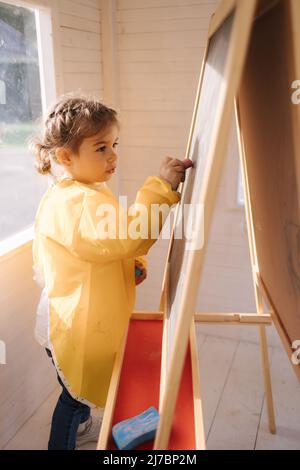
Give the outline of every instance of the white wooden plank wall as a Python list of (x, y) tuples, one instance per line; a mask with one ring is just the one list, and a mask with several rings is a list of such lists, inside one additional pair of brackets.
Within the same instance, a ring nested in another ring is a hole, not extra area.
[[(123, 129), (121, 155), (122, 193), (127, 194), (131, 203), (137, 190), (146, 177), (150, 175), (157, 175), (163, 157), (167, 155), (181, 158), (185, 155), (198, 81), (210, 16), (213, 12), (217, 2), (213, 0), (153, 0), (117, 0), (117, 25), (119, 52), (120, 80), (120, 106), (122, 115)], [(137, 308), (145, 310), (158, 309), (164, 267), (169, 240), (160, 240), (151, 250), (148, 256), (149, 263), (148, 280), (137, 288)]]
[(94, 95), (101, 99), (103, 90), (102, 85), (101, 27), (100, 6), (99, 0), (58, 0), (57, 5), (59, 18), (58, 19), (60, 27), (61, 61), (62, 71), (62, 88), (61, 93), (65, 93), (75, 91), (81, 91), (85, 93)]
[[(159, 0), (155, 1), (117, 0), (117, 23), (120, 75), (120, 106), (123, 125), (121, 155), (122, 192), (129, 195), (129, 201), (133, 200), (135, 194), (141, 183), (148, 175), (157, 174), (163, 156), (170, 155), (180, 158), (184, 156), (190, 127), (197, 86), (210, 17), (217, 5), (216, 0)], [(236, 207), (237, 163), (238, 154), (233, 135), (226, 167), (220, 186), (216, 213), (205, 266), (203, 281), (200, 290), (197, 309), (212, 311), (233, 310), (250, 311), (254, 308), (249, 255), (245, 227), (244, 211)], [(141, 309), (157, 309), (162, 279), (168, 241), (159, 241), (152, 249), (149, 255), (149, 278), (144, 284), (138, 287), (137, 307)]]
[(0, 450), (48, 396), (56, 385), (56, 377), (51, 363), (42, 347), (34, 339), (35, 311), (39, 296), (39, 290), (32, 278), (32, 261), (31, 248), (27, 247), (16, 255), (0, 261), (0, 283), (1, 287), (0, 306), (1, 319), (0, 338), (6, 343), (6, 365), (0, 365)]

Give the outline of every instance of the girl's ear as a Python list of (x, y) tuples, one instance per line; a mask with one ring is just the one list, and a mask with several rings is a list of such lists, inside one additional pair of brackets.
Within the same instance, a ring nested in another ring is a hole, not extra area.
[(63, 147), (57, 147), (55, 151), (55, 157), (58, 163), (63, 165), (70, 166), (72, 162), (72, 156), (70, 150)]

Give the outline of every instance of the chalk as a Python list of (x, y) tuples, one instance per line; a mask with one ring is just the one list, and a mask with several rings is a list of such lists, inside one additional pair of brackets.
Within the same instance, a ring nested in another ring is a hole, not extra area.
[(183, 160), (183, 163), (185, 167), (185, 169), (187, 169), (191, 167), (193, 167), (193, 162), (189, 159), (187, 158)]
[(155, 407), (151, 407), (139, 415), (138, 415), (115, 424), (112, 429), (112, 434), (117, 447), (120, 450), (130, 450), (147, 441), (154, 439), (158, 424), (159, 418), (159, 414)]

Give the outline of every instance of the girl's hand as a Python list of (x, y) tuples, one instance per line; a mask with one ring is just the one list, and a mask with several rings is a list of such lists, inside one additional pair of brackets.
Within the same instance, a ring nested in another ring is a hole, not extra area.
[(135, 276), (135, 284), (138, 285), (144, 281), (146, 279), (147, 275), (147, 271), (143, 264), (137, 260), (135, 260), (135, 269), (138, 268), (141, 272), (140, 276)]
[(171, 184), (173, 190), (177, 190), (179, 183), (185, 181), (185, 171), (189, 168), (193, 166), (193, 162), (188, 159), (180, 160), (175, 158), (169, 157), (165, 157), (161, 166), (160, 170), (159, 177), (165, 180)]

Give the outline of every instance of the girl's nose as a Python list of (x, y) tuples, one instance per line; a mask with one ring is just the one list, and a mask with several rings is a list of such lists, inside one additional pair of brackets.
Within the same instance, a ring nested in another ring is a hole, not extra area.
[(111, 163), (117, 160), (117, 154), (113, 151), (112, 151), (108, 159), (109, 162)]

